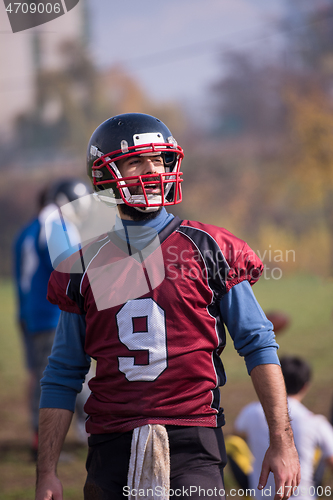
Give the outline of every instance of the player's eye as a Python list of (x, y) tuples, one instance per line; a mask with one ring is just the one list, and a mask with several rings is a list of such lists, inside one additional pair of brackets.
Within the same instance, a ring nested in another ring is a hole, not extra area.
[(134, 158), (129, 159), (129, 162), (127, 162), (131, 165), (137, 164), (140, 163), (140, 159), (136, 157)]

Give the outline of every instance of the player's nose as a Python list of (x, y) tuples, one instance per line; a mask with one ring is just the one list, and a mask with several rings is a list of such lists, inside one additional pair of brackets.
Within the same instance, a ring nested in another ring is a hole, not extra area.
[(153, 159), (146, 156), (143, 165), (143, 173), (146, 174), (156, 173), (157, 171), (157, 167), (155, 164)]

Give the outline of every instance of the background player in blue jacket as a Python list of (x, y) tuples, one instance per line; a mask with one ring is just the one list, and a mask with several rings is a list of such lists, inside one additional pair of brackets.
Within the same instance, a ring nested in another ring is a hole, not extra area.
[(224, 498), (223, 469), (226, 459), (222, 430), (224, 420), (219, 388), (227, 381), (220, 356), (226, 343), (225, 324), (239, 354), (244, 356), (247, 368), (264, 409), (271, 433), (271, 441), (263, 463), (260, 485), (264, 488), (270, 470), (275, 474), (276, 498), (287, 499), (299, 481), (299, 464), (288, 416), (285, 388), (276, 352), (277, 348), (272, 327), (254, 297), (251, 287), (259, 278), (263, 268), (262, 263), (246, 243), (222, 228), (174, 217), (164, 208), (182, 201), (180, 164), (184, 154), (169, 130), (160, 120), (148, 115), (131, 113), (113, 117), (100, 125), (92, 135), (88, 148), (88, 171), (99, 199), (110, 206), (118, 206), (118, 215), (105, 234), (90, 242), (51, 274), (48, 291), (49, 300), (60, 307), (61, 313), (54, 345), (42, 383), (36, 500), (62, 500), (62, 486), (56, 474), (57, 461), (72, 418), (76, 398), (92, 359), (96, 360), (96, 375), (89, 383), (91, 394), (85, 406), (89, 437), (88, 474), (84, 490), (85, 500), (143, 498)]
[[(51, 352), (56, 327), (58, 323), (60, 312), (58, 307), (50, 303), (47, 299), (47, 286), (53, 267), (49, 254), (44, 223), (48, 215), (56, 210), (61, 206), (89, 193), (89, 187), (81, 180), (68, 178), (57, 181), (48, 187), (42, 190), (38, 198), (38, 215), (23, 228), (17, 237), (14, 247), (15, 282), (17, 291), (18, 319), (22, 334), (26, 364), (29, 375), (28, 391), (30, 404), (31, 422), (33, 433), (32, 451), (36, 456), (38, 441), (39, 402), (40, 398), (40, 381), (47, 363), (47, 359)], [(54, 223), (52, 228), (57, 229)], [(71, 249), (65, 248), (71, 253)]]

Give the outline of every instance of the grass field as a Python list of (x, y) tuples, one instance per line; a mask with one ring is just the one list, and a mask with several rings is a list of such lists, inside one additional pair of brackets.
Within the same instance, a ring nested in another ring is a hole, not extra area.
[[(279, 280), (261, 280), (254, 288), (255, 293), (264, 310), (282, 310), (290, 315), (291, 323), (287, 330), (279, 336), (280, 354), (296, 353), (306, 358), (311, 364), (314, 370), (314, 378), (312, 386), (304, 402), (313, 411), (322, 413), (328, 416), (333, 402), (333, 363), (332, 359), (333, 343), (333, 282), (310, 276), (286, 276)], [(0, 283), (0, 375), (1, 379), (0, 398), (0, 500), (32, 500), (34, 496), (35, 467), (29, 453), (30, 437), (29, 421), (25, 391), (26, 380), (20, 339), (15, 324), (15, 306), (12, 284), (8, 281)], [(243, 405), (256, 398), (242, 359), (235, 353), (230, 337), (223, 356), (229, 383), (222, 389), (222, 405), (225, 409), (227, 419), (225, 433), (231, 433), (233, 420)], [(72, 430), (65, 443), (64, 454), (58, 471), (63, 483), (65, 500), (81, 500), (85, 473), (84, 468), (86, 451), (85, 447), (77, 443)], [(333, 485), (332, 475), (326, 475), (325, 484)], [(233, 485), (227, 469), (226, 484)]]

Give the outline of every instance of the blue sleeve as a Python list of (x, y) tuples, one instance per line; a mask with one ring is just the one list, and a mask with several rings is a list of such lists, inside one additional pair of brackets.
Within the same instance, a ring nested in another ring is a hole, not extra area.
[(43, 242), (39, 241), (39, 254), (40, 258), (43, 263), (43, 266), (48, 275), (50, 276), (54, 269), (54, 268), (51, 261), (49, 252), (46, 240)]
[(45, 244), (50, 257), (50, 265), (52, 266), (52, 270), (56, 268), (60, 263), (71, 255), (79, 250), (80, 246), (80, 235), (74, 224), (71, 224), (67, 219), (66, 221), (58, 215), (59, 210), (57, 210), (57, 219), (46, 220), (45, 227)]
[(40, 408), (58, 408), (67, 409), (74, 412), (77, 393), (81, 391), (84, 380), (90, 366), (90, 357), (85, 353), (84, 349), (85, 333), (86, 329), (85, 316), (62, 311), (56, 331), (55, 338), (51, 354), (41, 382), (41, 386), (42, 390), (40, 402)]
[(234, 343), (235, 348), (240, 355), (244, 357), (249, 374), (255, 366), (262, 364), (280, 364), (277, 354), (278, 345), (275, 340), (275, 336), (272, 323), (268, 320), (256, 299), (253, 293), (251, 286), (248, 281), (243, 281), (232, 288), (222, 299), (220, 304), (220, 308), (223, 320), (227, 327), (230, 335)]
[(22, 319), (23, 315), (22, 306), (22, 292), (20, 284), (21, 266), (21, 256), (22, 236), (22, 232), (14, 243), (13, 247), (13, 256), (14, 254), (13, 262), (13, 270), (14, 282), (17, 304), (17, 311), (18, 319)]

